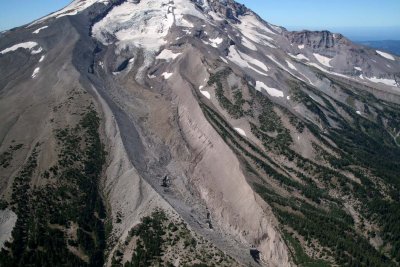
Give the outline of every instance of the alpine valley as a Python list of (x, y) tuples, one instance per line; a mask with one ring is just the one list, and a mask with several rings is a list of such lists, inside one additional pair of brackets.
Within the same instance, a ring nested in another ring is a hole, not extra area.
[(65, 8), (31, 23), (0, 34), (0, 266), (228, 266), (400, 266), (400, 57), (355, 44), (340, 34), (307, 31), (293, 32), (266, 22), (248, 8), (231, 0), (75, 0)]

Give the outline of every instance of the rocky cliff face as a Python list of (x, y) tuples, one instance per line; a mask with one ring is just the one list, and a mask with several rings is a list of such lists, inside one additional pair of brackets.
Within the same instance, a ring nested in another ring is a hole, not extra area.
[(304, 45), (309, 47), (313, 49), (327, 49), (337, 47), (342, 45), (346, 46), (347, 45), (351, 45), (350, 41), (346, 39), (343, 35), (339, 34), (332, 33), (328, 31), (313, 32), (309, 31), (303, 31), (299, 32), (287, 32), (287, 36), (290, 42), (297, 45)]
[(399, 58), (388, 53), (357, 46), (341, 35), (327, 32), (292, 32), (264, 21), (249, 9), (233, 1), (146, 0), (106, 1), (83, 0), (73, 2), (65, 8), (30, 24), (4, 33), (0, 38), (0, 117), (1, 209), (17, 216), (11, 238), (3, 245), (0, 260), (3, 264), (54, 266), (61, 257), (64, 265), (149, 266), (159, 263), (177, 266), (212, 263), (219, 266), (237, 266), (343, 265), (347, 264), (383, 266), (395, 265), (399, 243), (396, 219), (399, 214), (398, 173), (400, 119)]

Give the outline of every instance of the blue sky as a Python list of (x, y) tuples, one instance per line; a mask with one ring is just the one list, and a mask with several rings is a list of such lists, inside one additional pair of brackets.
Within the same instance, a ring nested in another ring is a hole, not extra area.
[(67, 5), (72, 0), (0, 0), (0, 30), (4, 30), (25, 24), (30, 22), (38, 18), (48, 14), (57, 10)]
[[(341, 32), (348, 35), (356, 39), (396, 39), (400, 40), (400, 0), (237, 0), (255, 11), (262, 17), (269, 22), (288, 28), (290, 30), (297, 30), (306, 29), (315, 30), (328, 29), (335, 32)], [(68, 4), (71, 0), (0, 0), (0, 30), (4, 30), (24, 24), (59, 9)]]

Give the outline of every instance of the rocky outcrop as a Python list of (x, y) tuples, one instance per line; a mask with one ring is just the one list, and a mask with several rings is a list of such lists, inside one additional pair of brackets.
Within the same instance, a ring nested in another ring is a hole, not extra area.
[(304, 45), (313, 49), (327, 49), (336, 47), (342, 45), (350, 45), (350, 41), (340, 34), (336, 33), (332, 33), (328, 31), (301, 31), (299, 32), (286, 32), (285, 34), (288, 38), (291, 43), (298, 45)]
[(7, 209), (5, 210), (0, 210), (0, 249), (2, 249), (6, 241), (11, 241), (11, 234), (17, 220), (17, 215), (12, 211)]

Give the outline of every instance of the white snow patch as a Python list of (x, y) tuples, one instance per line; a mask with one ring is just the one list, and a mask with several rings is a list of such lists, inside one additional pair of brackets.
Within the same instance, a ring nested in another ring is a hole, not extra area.
[(310, 66), (312, 66), (326, 73), (342, 77), (349, 79), (351, 78), (351, 77), (338, 73), (326, 70), (326, 69), (315, 63), (306, 63)]
[(178, 18), (176, 21), (176, 25), (179, 26), (188, 28), (192, 28), (195, 26), (192, 23), (187, 20), (183, 18), (179, 20)]
[(289, 95), (286, 97), (288, 101), (289, 99), (290, 101), (290, 95)]
[(39, 48), (32, 50), (31, 49), (31, 54), (38, 54), (42, 52), (43, 51), (42, 47), (39, 47)]
[[(249, 68), (253, 70), (262, 75), (268, 76), (267, 75), (267, 73), (269, 69), (264, 63), (251, 57), (246, 54), (242, 53), (237, 50), (236, 50), (234, 46), (230, 46), (229, 51), (228, 59), (230, 60), (239, 66), (243, 68)], [(261, 71), (252, 66), (252, 65), (256, 66), (263, 70), (264, 71)]]
[(370, 78), (366, 77), (369, 81), (376, 83), (381, 83), (386, 85), (391, 86), (397, 87), (397, 84), (395, 80), (393, 79), (389, 79), (373, 77)]
[(200, 11), (195, 8), (194, 4), (189, 1), (185, 0), (174, 0), (172, 5), (171, 1), (164, 1), (166, 2), (170, 5), (171, 9), (170, 11), (174, 13), (173, 14), (175, 18), (175, 22), (176, 26), (186, 27), (191, 28), (195, 26), (190, 22), (185, 19), (184, 20), (184, 15), (190, 15), (204, 20), (206, 18), (205, 17)]
[(38, 66), (37, 68), (35, 68), (31, 76), (32, 78), (36, 78), (39, 73), (40, 69)]
[(262, 89), (266, 90), (268, 94), (274, 97), (284, 97), (284, 95), (282, 91), (274, 88), (268, 87), (265, 83), (258, 81), (256, 83), (256, 90), (261, 91)]
[(272, 37), (265, 35), (267, 34), (272, 35), (276, 35), (276, 33), (272, 31), (260, 21), (256, 18), (254, 14), (251, 14), (243, 16), (240, 17), (241, 23), (236, 25), (236, 26), (245, 37), (256, 43), (267, 45), (274, 48), (276, 47), (274, 46), (267, 41), (273, 41)]
[(300, 49), (304, 49), (305, 47), (305, 45), (299, 45), (298, 48)]
[(172, 73), (164, 72), (161, 76), (165, 77), (163, 78), (167, 80), (174, 74)]
[(286, 60), (286, 62), (289, 67), (290, 68), (294, 70), (298, 70), (297, 69), (290, 61)]
[(212, 19), (216, 21), (221, 21), (225, 19), (222, 18), (216, 13), (212, 11), (208, 12), (208, 13), (211, 17)]
[(355, 70), (361, 71), (363, 70), (359, 67), (354, 67)]
[(313, 53), (314, 57), (318, 60), (319, 63), (323, 65), (329, 67), (333, 67), (330, 64), (330, 62), (332, 59), (321, 55), (316, 53)]
[(282, 28), (278, 26), (268, 23), (269, 26), (277, 32), (280, 33), (282, 33)]
[(62, 14), (56, 16), (56, 18), (60, 18), (66, 16), (73, 16), (78, 14), (79, 13), (78, 10), (71, 10), (69, 11), (68, 11)]
[(246, 37), (242, 37), (242, 44), (246, 47), (250, 49), (250, 50), (257, 51), (257, 47), (247, 38)]
[(19, 49), (20, 48), (31, 50), (38, 45), (36, 42), (30, 42), (32, 41), (28, 42), (17, 44), (5, 49), (0, 52), (2, 54), (6, 54), (6, 53), (15, 51)]
[(317, 98), (316, 100), (316, 97), (313, 95), (309, 94), (309, 97), (316, 102), (320, 103), (319, 102)]
[[(306, 83), (307, 83), (306, 81), (288, 69), (282, 64), (276, 60), (273, 56), (269, 55), (266, 56), (271, 60), (277, 65), (284, 70), (289, 73), (293, 76), (302, 81)], [(306, 75), (302, 74), (306, 79), (307, 77), (307, 79), (311, 85), (314, 85), (311, 81)]]
[(211, 41), (211, 46), (215, 47), (217, 48), (223, 41), (223, 39), (219, 37), (213, 39), (209, 39), (210, 43)]
[(39, 63), (43, 61), (45, 57), (45, 55), (42, 55), (40, 59), (39, 58)]
[(394, 55), (393, 57), (391, 54), (385, 52), (379, 51), (377, 50), (376, 52), (381, 56), (385, 58), (390, 60), (395, 61)]
[(362, 114), (360, 111), (356, 111), (356, 112), (358, 115), (362, 115)]
[(305, 60), (309, 61), (309, 57), (308, 59), (305, 55), (301, 54), (295, 55), (289, 53), (288, 55), (295, 59), (300, 60)]
[(211, 96), (209, 92), (200, 90), (200, 91), (207, 99), (211, 99)]
[(224, 58), (220, 56), (220, 58), (224, 63), (228, 64), (228, 61)]
[(163, 59), (167, 61), (172, 60), (170, 59), (175, 59), (180, 55), (182, 54), (180, 53), (174, 53), (170, 50), (165, 49), (155, 58), (158, 59)]
[(265, 40), (264, 45), (268, 46), (272, 48), (276, 48), (276, 46), (266, 41)]
[(38, 30), (33, 31), (33, 34), (37, 34), (42, 30), (48, 28), (48, 26), (43, 26), (43, 27), (36, 29)]
[(206, 97), (206, 98), (211, 99), (211, 96), (209, 92), (207, 91), (205, 91), (201, 90), (205, 87), (202, 85), (200, 86), (199, 87), (200, 92)]
[(239, 128), (234, 128), (239, 134), (245, 137), (247, 137), (246, 133), (243, 129)]

